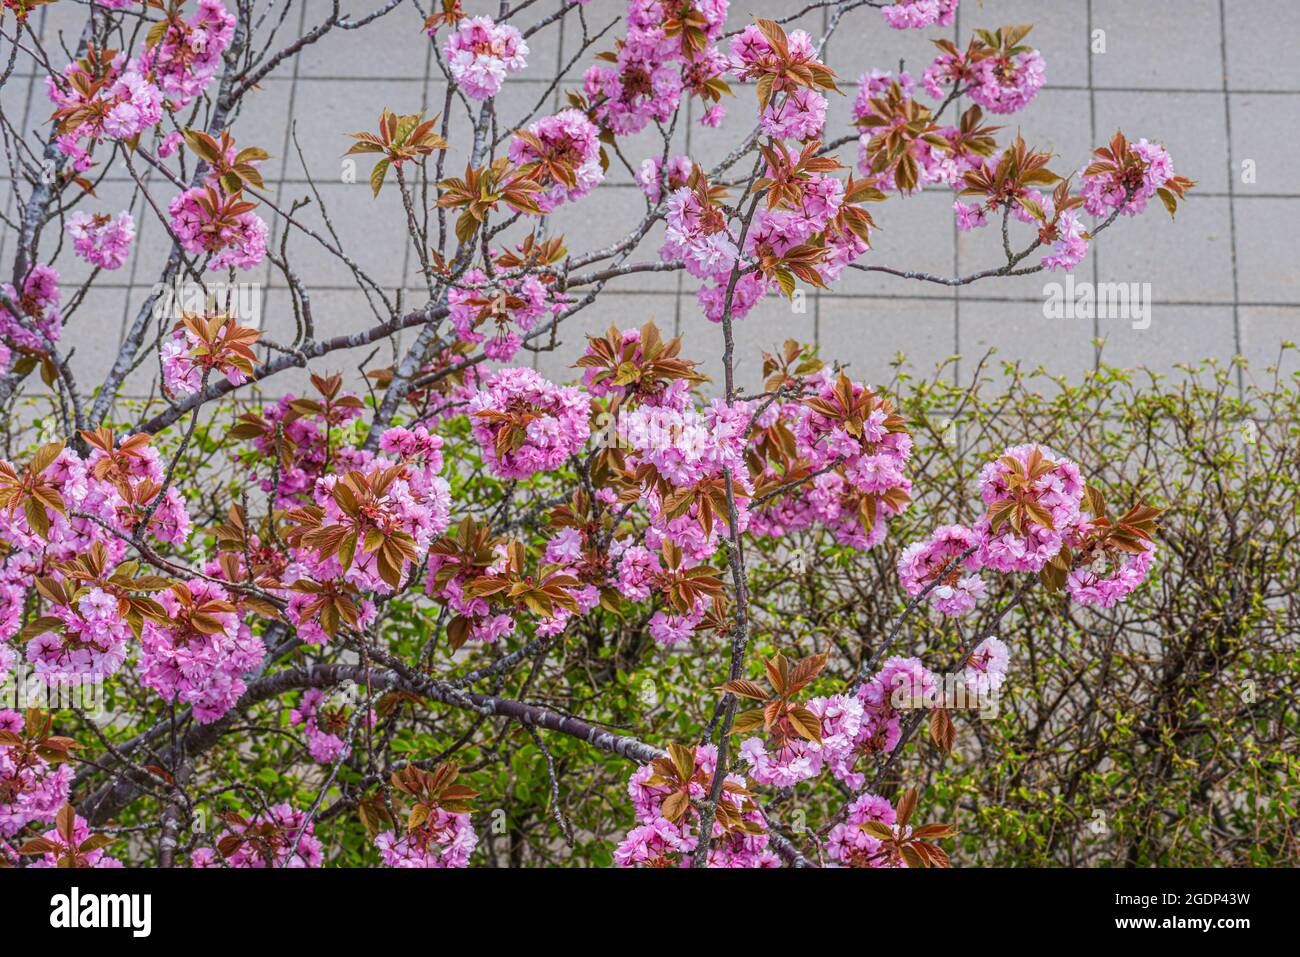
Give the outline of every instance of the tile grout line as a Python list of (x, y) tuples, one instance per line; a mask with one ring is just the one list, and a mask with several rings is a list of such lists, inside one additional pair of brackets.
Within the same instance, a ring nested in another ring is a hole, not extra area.
[[(1243, 340), (1240, 317), (1240, 303), (1235, 198), (1231, 111), (1231, 98), (1228, 85), (1228, 68), (1225, 0), (1219, 0), (1220, 30), (1220, 44), (1227, 157), (1227, 177), (1230, 247), (1232, 270), (1234, 351), (1236, 355), (1243, 355)], [(1239, 395), (1244, 395), (1244, 373), (1239, 365), (1236, 371), (1237, 384)]]
[[(1220, 95), (1225, 92), (1234, 95), (1300, 96), (1300, 89), (1258, 88), (1235, 88), (1220, 86), (1202, 88), (1186, 87), (1157, 87), (1097, 85), (1091, 89), (1105, 93)], [(405, 79), (400, 76), (361, 76), (301, 74), (297, 79), (306, 83), (322, 82), (329, 83), (385, 83)], [(1087, 85), (1045, 83), (1039, 90), (1047, 92), (1086, 92), (1091, 88)], [(511, 76), (510, 83), (513, 87), (526, 84), (547, 85), (551, 80), (537, 77)], [(271, 75), (262, 79), (259, 84), (289, 83), (294, 82), (294, 77)], [(30, 80), (44, 75), (14, 71), (13, 79)], [(733, 88), (751, 88), (755, 85), (749, 81), (738, 81), (731, 84)]]
[[(1217, 310), (1210, 328), (1212, 335), (1206, 336), (1206, 342), (1222, 341), (1227, 309), (1230, 305), (1233, 310), (1234, 340), (1238, 353), (1250, 336), (1250, 331), (1245, 328), (1246, 320), (1251, 318), (1251, 313), (1242, 310), (1249, 305), (1284, 310), (1294, 309), (1299, 304), (1286, 302), (1270, 302), (1248, 303), (1242, 301), (1240, 293), (1240, 279), (1237, 259), (1238, 253), (1236, 234), (1235, 203), (1238, 199), (1300, 199), (1300, 195), (1249, 193), (1241, 195), (1232, 182), (1235, 147), (1231, 137), (1231, 95), (1241, 91), (1231, 91), (1227, 69), (1226, 9), (1224, 2), (1220, 0), (1219, 6), (1221, 37), (1220, 42), (1223, 71), (1222, 81), (1218, 89), (1193, 89), (1179, 90), (1172, 88), (1160, 89), (1113, 87), (1100, 87), (1095, 84), (1095, 72), (1106, 72), (1105, 64), (1101, 71), (1094, 71), (1095, 59), (1089, 50), (1087, 86), (1046, 86), (1045, 90), (1087, 91), (1089, 100), (1090, 116), (1094, 145), (1096, 145), (1097, 103), (1096, 91), (1136, 94), (1163, 94), (1180, 92), (1195, 97), (1224, 96), (1224, 113), (1228, 138), (1227, 147), (1227, 157), (1229, 182), (1227, 191), (1221, 193), (1195, 192), (1188, 199), (1212, 198), (1227, 201), (1231, 232), (1231, 247), (1233, 278), (1232, 297), (1221, 302), (1190, 300), (1183, 303), (1173, 299), (1166, 300), (1165, 305), (1184, 305)], [(834, 302), (841, 299), (847, 302), (861, 300), (866, 302), (885, 301), (941, 302), (949, 299), (953, 300), (953, 340), (955, 352), (960, 347), (962, 330), (960, 324), (961, 302), (1007, 302), (1031, 304), (1040, 303), (1039, 299), (1028, 297), (1022, 299), (1013, 297), (983, 297), (972, 288), (963, 287), (928, 295), (900, 295), (865, 293), (825, 293), (820, 290), (814, 290), (813, 340), (819, 345), (823, 311), (832, 327), (835, 321)], [(619, 289), (611, 287), (608, 291), (616, 296), (629, 296), (634, 295), (654, 297), (674, 296), (674, 325), (679, 330), (683, 319), (683, 314), (690, 314), (693, 300), (687, 302), (683, 274), (678, 272), (674, 281), (677, 291), (673, 293), (666, 282), (664, 290), (650, 289)], [(327, 78), (301, 75), (295, 65), (294, 76), (288, 80), (292, 85), (290, 89), (289, 116), (292, 117), (296, 106), (296, 98), (300, 85), (306, 81), (309, 85), (301, 88), (305, 104), (310, 100), (313, 89), (310, 85), (312, 81)], [(692, 146), (701, 145), (695, 142), (704, 138), (707, 131), (697, 131), (698, 135), (692, 136), (689, 118), (684, 133), (688, 144), (687, 151), (689, 156)], [(432, 81), (429, 70), (430, 54), (426, 51), (425, 89), (422, 94), (426, 102), (435, 98), (429, 85)], [(126, 288), (129, 295), (138, 288), (144, 289), (136, 283), (136, 265), (133, 260), (132, 269), (122, 271), (130, 274)], [(978, 324), (979, 310), (967, 307), (966, 325), (971, 326), (966, 332), (970, 332)], [(1098, 249), (1094, 248), (1094, 256), (1091, 264), (1093, 281), (1096, 282), (1103, 273), (1100, 269)], [(1300, 90), (1244, 91), (1245, 92), (1265, 94), (1273, 93), (1290, 96), (1300, 96)], [(277, 194), (291, 195), (292, 189), (287, 185), (290, 181), (287, 177), (277, 184)], [(954, 233), (954, 265), (962, 258), (972, 258), (964, 250), (959, 257), (956, 247), (957, 237), (954, 223), (952, 228)], [(15, 76), (15, 85), (26, 82), (30, 90), (35, 88), (36, 78)], [(622, 183), (606, 182), (607, 188), (636, 189), (635, 182)], [(1087, 24), (1090, 36), (1093, 24), (1093, 0), (1087, 0), (1088, 15)], [(414, 289), (418, 282), (411, 285), (404, 270), (404, 279), (396, 285), (402, 288)], [(350, 286), (338, 287), (321, 286), (316, 288), (327, 290), (336, 289), (354, 291), (355, 287)], [(1245, 115), (1237, 120), (1239, 128), (1245, 129), (1249, 124)], [(123, 323), (130, 311), (129, 302), (123, 305)], [(366, 81), (371, 78), (347, 77), (346, 82)], [(1084, 349), (1079, 349), (1080, 366), (1085, 367)], [(543, 82), (527, 78), (518, 78), (518, 82), (529, 83)], [(1220, 283), (1215, 292), (1226, 292), (1226, 283)], [(1099, 322), (1094, 318), (1093, 325), (1094, 334), (1099, 333)], [(404, 257), (407, 262), (411, 261), (410, 249), (406, 248)], [(370, 88), (363, 86), (356, 92), (360, 95)], [(396, 78), (373, 78), (382, 82), (389, 81)], [(534, 354), (534, 364), (544, 357)], [(1208, 322), (1208, 313), (1199, 313), (1201, 317)], [(273, 284), (274, 272), (267, 285), (269, 289)], [(1265, 344), (1269, 336), (1262, 336), (1260, 344)], [(879, 324), (887, 329), (892, 324), (887, 322)], [(1100, 356), (1094, 351), (1095, 367)], [(283, 82), (286, 77), (274, 77), (276, 81)], [(558, 87), (553, 100), (558, 99), (560, 95)], [(115, 293), (120, 287), (107, 287)], [(935, 189), (934, 192), (950, 193), (949, 191)], [(1117, 261), (1126, 258), (1117, 253)], [(1205, 11), (1212, 16), (1213, 7)], [(1215, 213), (1219, 215), (1219, 207), (1214, 207)], [(1176, 281), (1169, 284), (1175, 286), (1181, 285)], [(901, 325), (907, 320), (895, 320)], [(1217, 259), (1218, 264), (1222, 265), (1222, 259)], [(823, 308), (823, 298), (827, 304)], [(564, 34), (561, 30), (561, 43)], [(1244, 225), (1250, 222), (1249, 216)], [(942, 230), (942, 221), (938, 225)], [(942, 320), (937, 325), (941, 328)], [(652, 297), (651, 302), (658, 301)]]
[[(411, 257), (416, 254), (408, 237), (402, 244), (402, 277), (393, 288), (394, 303), (400, 295), (400, 308), (407, 308), (406, 296), (407, 284), (411, 279), (412, 262)], [(420, 83), (420, 114), (425, 117), (429, 112), (429, 68), (433, 61), (433, 38), (427, 38), (424, 47), (424, 71)], [(420, 195), (412, 182), (411, 203), (413, 209)], [(400, 333), (394, 337), (394, 341), (399, 341)], [(425, 276), (420, 275), (420, 280), (425, 282)]]
[[(558, 76), (564, 65), (564, 42), (568, 17), (562, 17), (557, 25), (556, 75)], [(560, 103), (561, 84), (557, 83), (552, 94), (552, 112), (558, 112)], [(564, 0), (558, 0), (557, 11), (563, 8)]]
[[(420, 87), (420, 107), (422, 116), (427, 114), (429, 107), (429, 89), (433, 42), (431, 38), (425, 44), (425, 61), (422, 81)], [(414, 253), (412, 242), (403, 242), (403, 259), (400, 276), (402, 277), (394, 291), (395, 297), (403, 293), (407, 282), (412, 274), (412, 257)], [(420, 197), (412, 182), (412, 208)], [(425, 281), (426, 277), (422, 275), (420, 280)], [(405, 306), (405, 298), (403, 297), (403, 309)]]
[[(283, 161), (282, 170), (287, 171), (290, 160), (290, 148), (295, 118), (296, 97), (300, 58), (296, 56), (293, 59), (292, 76), (287, 107), (287, 120), (282, 141)], [(276, 206), (283, 209), (284, 189), (286, 184), (283, 179), (276, 187)], [(279, 236), (279, 217), (276, 217), (268, 248), (273, 248), (277, 245)], [(299, 18), (298, 30), (301, 36), (306, 16), (306, 4), (304, 3)], [(269, 264), (267, 268), (268, 285), (269, 287), (270, 269)], [(304, 169), (304, 177), (309, 176), (311, 171)]]
[[(684, 277), (679, 270), (675, 278), (674, 313), (673, 319), (674, 325), (673, 336), (681, 336), (682, 323), (684, 307), (683, 302), (686, 295)], [(685, 142), (684, 147), (686, 156), (690, 158), (692, 154), (692, 141), (691, 130), (693, 118), (693, 98), (688, 98), (686, 102), (686, 115)], [(670, 160), (672, 155), (670, 142), (668, 155)]]
[[(1268, 200), (1275, 201), (1279, 200), (1288, 201), (1300, 200), (1300, 193), (1269, 193), (1255, 192), (1248, 194), (1233, 193), (1231, 198), (1227, 192), (1203, 191), (1199, 189), (1186, 195), (1184, 202), (1211, 199), (1233, 199), (1239, 201)], [(927, 186), (909, 195), (953, 196), (952, 188)], [(597, 187), (603, 189), (639, 190), (639, 185), (633, 182), (610, 181), (606, 180)], [(270, 185), (303, 186), (310, 182), (305, 178), (269, 178), (265, 181)], [(102, 182), (106, 185), (131, 183), (130, 178), (105, 178)], [(323, 184), (318, 181), (317, 187), (327, 188), (336, 184)]]
[[(25, 78), (26, 88), (23, 92), (23, 103), (21, 129), (26, 131), (35, 87), (35, 76)], [(17, 190), (12, 188), (6, 190), (5, 209), (6, 216), (8, 215), (11, 205), (17, 197)], [(9, 232), (5, 231), (0, 237), (0, 256), (3, 256)], [(15, 170), (15, 177), (8, 182), (17, 183), (17, 170)], [(14, 76), (11, 80), (23, 81), (22, 77)], [(41, 10), (41, 17), (47, 16), (47, 10)]]
[[(143, 248), (145, 230), (151, 226), (152, 217), (144, 214), (147, 201), (141, 200), (140, 221), (136, 229), (134, 248), (130, 257), (130, 266), (127, 276), (127, 292), (123, 299), (118, 348), (120, 348), (126, 337), (132, 299), (132, 294), (137, 287), (136, 278), (141, 258), (140, 252)], [(143, 178), (147, 182), (153, 169), (150, 167), (146, 170)], [(183, 273), (184, 269), (178, 266), (178, 275)], [(133, 200), (136, 194), (134, 188), (132, 192)]]
[[(952, 292), (953, 314), (953, 385), (960, 387), (961, 361), (961, 288), (955, 285)], [(953, 276), (961, 276), (960, 254), (959, 249), (961, 240), (955, 214), (951, 218), (951, 224), (953, 268)], [(955, 45), (959, 43), (962, 11), (958, 5), (954, 19), (952, 41)], [(963, 96), (959, 96), (953, 105), (960, 119)]]
[[(827, 305), (847, 303), (952, 303), (951, 295), (890, 294), (864, 293), (828, 295), (824, 300)], [(1230, 301), (1168, 300), (1152, 299), (1152, 306), (1205, 310), (1231, 310), (1235, 304)], [(1041, 306), (1043, 300), (1037, 297), (991, 296), (971, 296), (962, 301), (967, 305), (1001, 304), (1008, 305)], [(629, 289), (608, 289), (604, 295), (612, 299), (620, 299), (632, 297), (662, 299), (676, 297), (677, 293), (670, 289)], [(1243, 308), (1292, 312), (1300, 310), (1300, 302), (1263, 300), (1259, 301), (1244, 300), (1237, 303)], [(314, 285), (313, 290), (322, 293), (345, 293), (364, 294), (356, 286), (336, 287)], [(105, 292), (124, 292), (134, 287), (118, 286), (96, 286)], [(269, 287), (265, 292), (278, 294), (289, 292), (284, 286)], [(407, 293), (417, 294), (421, 291), (413, 287), (406, 289)]]
[[(557, 24), (555, 66), (557, 74), (564, 64), (564, 40), (566, 32), (566, 23), (564, 17)], [(542, 352), (530, 348), (528, 361), (534, 371), (541, 372), (541, 360)], [(560, 87), (558, 83), (551, 96), (551, 113), (559, 112)], [(545, 227), (538, 226), (543, 230), (540, 239), (550, 238), (550, 216), (540, 219), (539, 224), (545, 222)], [(426, 86), (434, 80), (430, 71), (426, 76)], [(559, 0), (561, 6), (565, 0)]]
[[(853, 293), (826, 293), (825, 301), (886, 301), (951, 302), (951, 294), (918, 294), (873, 292)], [(1234, 300), (1174, 299), (1154, 299), (1153, 305), (1199, 308), (1230, 309), (1234, 304)], [(968, 295), (964, 302), (969, 304), (994, 302), (1032, 305), (1042, 303), (1041, 297), (1006, 295), (977, 295)], [(674, 290), (634, 287), (613, 287), (606, 292), (608, 296), (647, 296), (664, 297), (677, 295)], [(1245, 308), (1300, 309), (1300, 301), (1260, 300), (1238, 300), (1235, 304)], [(313, 284), (313, 289), (322, 292), (341, 292), (364, 293), (356, 285), (336, 286)], [(125, 290), (144, 287), (105, 283), (95, 287), (106, 290)], [(287, 287), (281, 284), (267, 286), (267, 292), (288, 292)], [(417, 286), (404, 287), (406, 292), (418, 292)]]
[[(1096, 111), (1096, 92), (1094, 82), (1094, 54), (1092, 48), (1092, 40), (1094, 28), (1094, 17), (1093, 0), (1087, 0), (1086, 9), (1086, 35), (1088, 91), (1090, 122), (1090, 140), (1094, 149), (1098, 146)], [(1094, 371), (1100, 368), (1101, 348), (1096, 342), (1100, 337), (1100, 318), (1093, 316)], [(1093, 288), (1097, 288), (1100, 272), (1099, 266), (1100, 250), (1090, 242), (1092, 280)]]
[[(816, 351), (820, 354), (821, 342), (821, 289), (813, 286), (813, 344)], [(821, 32), (824, 36), (829, 22), (829, 14), (827, 9), (823, 8), (822, 12)], [(821, 51), (821, 58), (823, 62), (828, 62), (828, 47), (834, 42), (834, 38), (829, 38)], [(792, 302), (790, 315), (793, 320), (793, 305)], [(825, 128), (823, 124), (823, 139), (825, 132)]]
[[(556, 73), (557, 77), (564, 66), (564, 42), (568, 25), (568, 17), (562, 17), (557, 25)], [(552, 112), (558, 112), (559, 110), (561, 84), (557, 83), (552, 95)], [(532, 354), (532, 366), (535, 371), (540, 371), (541, 360), (542, 356), (541, 352), (535, 351)], [(565, 0), (558, 0), (557, 9), (561, 9)], [(546, 229), (549, 237), (549, 218)], [(553, 330), (553, 335), (558, 339), (558, 334)]]

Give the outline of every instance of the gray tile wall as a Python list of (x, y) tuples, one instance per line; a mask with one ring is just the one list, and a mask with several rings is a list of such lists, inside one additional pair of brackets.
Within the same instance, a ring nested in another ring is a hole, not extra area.
[[(956, 354), (948, 375), (964, 376), (989, 347), (997, 358), (1075, 377), (1098, 362), (1098, 339), (1105, 361), (1177, 374), (1177, 364), (1207, 358), (1249, 357), (1255, 375), (1276, 358), (1282, 340), (1300, 338), (1300, 66), (1300, 3), (1278, 0), (967, 0), (953, 28), (900, 32), (889, 30), (871, 8), (849, 13), (830, 43), (827, 58), (845, 82), (849, 97), (832, 99), (827, 137), (847, 133), (853, 85), (861, 72), (904, 65), (918, 76), (934, 53), (928, 40), (946, 35), (964, 41), (974, 27), (1035, 22), (1032, 39), (1047, 59), (1048, 84), (1026, 111), (1002, 121), (1035, 145), (1058, 152), (1057, 171), (1072, 172), (1116, 129), (1166, 143), (1180, 172), (1200, 182), (1174, 222), (1158, 207), (1103, 234), (1077, 272), (1078, 280), (1150, 282), (1155, 303), (1150, 329), (1136, 330), (1127, 321), (1043, 318), (1043, 276), (988, 281), (957, 289), (850, 271), (834, 290), (810, 296), (805, 314), (793, 314), (784, 300), (768, 299), (738, 327), (741, 381), (757, 381), (761, 351), (788, 337), (816, 340), (825, 357), (849, 363), (858, 377), (888, 380), (896, 353), (921, 374)], [(445, 87), (410, 1), (359, 32), (336, 31), (279, 69), (252, 92), (234, 128), (241, 144), (259, 144), (275, 155), (264, 171), (282, 208), (310, 192), (291, 134), (296, 135), (332, 220), (359, 264), (415, 302), (422, 296), (395, 189), (372, 200), (363, 175), (355, 186), (338, 181), (346, 133), (373, 128), (380, 109), (439, 111)], [(700, 316), (690, 277), (651, 275), (612, 282), (597, 304), (563, 325), (556, 350), (525, 357), (550, 377), (565, 379), (587, 332), (652, 320), (683, 335), (695, 356), (720, 354), (722, 333)], [(939, 189), (872, 208), (881, 228), (865, 261), (954, 275), (997, 264), (1001, 246), (995, 230), (959, 235), (951, 218), (951, 192)], [(67, 330), (80, 380), (88, 383), (107, 369), (129, 317), (147, 295), (169, 244), (164, 230), (148, 210), (137, 209), (139, 252), (123, 270), (102, 276)], [(301, 277), (311, 286), (319, 336), (355, 329), (373, 320), (365, 299), (332, 257), (300, 235), (291, 235), (289, 249)], [(626, 172), (615, 166), (598, 193), (552, 217), (574, 252), (612, 240), (645, 209)], [(546, 91), (555, 67), (573, 58), (577, 36), (553, 27), (533, 38), (529, 70), (509, 80), (497, 106), (506, 124), (544, 98), (547, 112), (562, 105), (562, 90), (577, 86), (586, 57), (560, 92)], [(42, 84), (23, 75), (0, 90), (7, 111), (31, 129), (43, 127), (49, 111)], [(675, 147), (709, 164), (733, 143), (738, 121), (719, 132), (680, 123)], [(267, 284), (264, 327), (278, 340), (291, 338), (293, 321), (281, 277), (265, 267), (249, 277)], [(39, 12), (46, 47), (57, 51), (60, 30), (75, 31), (82, 10), (62, 2)], [(116, 212), (131, 192), (125, 170), (113, 170), (88, 208)], [(775, 0), (732, 0), (732, 19), (738, 25), (757, 15), (782, 15), (803, 5)], [(622, 0), (592, 0), (585, 13), (595, 29), (622, 12)], [(285, 27), (308, 28), (324, 16), (326, 4), (310, 0)], [(743, 89), (727, 104), (735, 122), (751, 113), (753, 93)], [(622, 147), (635, 166), (652, 147), (647, 137), (630, 137)], [(130, 392), (147, 394), (156, 371), (148, 362), (130, 382)], [(527, 24), (553, 10), (559, 0), (541, 0), (521, 18)], [(271, 392), (302, 385), (292, 371), (267, 384)], [(71, 282), (81, 277), (66, 250), (58, 262)], [(324, 227), (316, 204), (300, 213), (305, 224)], [(354, 15), (376, 8), (380, 0), (349, 0)], [(1095, 31), (1104, 31), (1105, 53), (1089, 52)], [(806, 17), (809, 32), (820, 33), (824, 12)], [(462, 148), (448, 157), (448, 172), (461, 171)], [(1254, 162), (1254, 182), (1243, 181), (1244, 161)], [(642, 256), (658, 254), (653, 233)], [(471, 13), (496, 5), (470, 0)], [(0, 256), (10, 240), (0, 232)]]

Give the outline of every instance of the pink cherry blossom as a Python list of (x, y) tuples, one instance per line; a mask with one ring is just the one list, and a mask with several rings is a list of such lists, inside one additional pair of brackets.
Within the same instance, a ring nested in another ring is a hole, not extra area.
[(527, 130), (543, 148), (538, 150), (536, 143), (516, 136), (511, 139), (508, 152), (512, 162), (518, 165), (559, 161), (568, 165), (572, 181), (543, 177), (544, 192), (536, 198), (539, 206), (546, 213), (563, 203), (580, 199), (604, 180), (600, 159), (600, 146), (597, 127), (581, 111), (568, 109), (531, 123)]
[(443, 44), (443, 53), (453, 78), (471, 99), (485, 100), (498, 95), (506, 75), (524, 70), (529, 49), (520, 31), (515, 26), (495, 23), (489, 16), (470, 17), (462, 22)]
[[(899, 576), (904, 589), (909, 595), (916, 596), (935, 581), (950, 565), (955, 565), (928, 594), (928, 603), (944, 615), (954, 616), (970, 612), (987, 588), (976, 572), (980, 568), (979, 553), (981, 540), (972, 530), (960, 525), (938, 527), (927, 541), (912, 543), (905, 548), (898, 559)], [(958, 562), (967, 551), (974, 551)]]
[(95, 266), (109, 270), (118, 269), (125, 263), (135, 236), (135, 223), (130, 213), (125, 211), (115, 218), (102, 215), (92, 215), (77, 210), (69, 216), (65, 228), (74, 245), (74, 250), (81, 258)]
[(168, 614), (169, 624), (146, 621), (141, 637), (142, 653), (140, 660), (141, 683), (162, 695), (165, 699), (192, 708), (196, 722), (205, 723), (216, 721), (232, 708), (247, 687), (242, 675), (260, 665), (266, 648), (234, 611), (217, 610), (229, 604), (229, 594), (222, 586), (195, 578), (187, 584), (159, 594), (158, 599)]
[(61, 82), (50, 76), (46, 77), (46, 92), (62, 125), (56, 141), (60, 151), (72, 160), (75, 171), (84, 172), (93, 164), (92, 153), (96, 145), (106, 140), (126, 141), (157, 125), (162, 117), (163, 92), (147, 78), (147, 70), (137, 61), (128, 59), (124, 53), (117, 53), (111, 60), (105, 60), (96, 55), (70, 64), (63, 70)]
[(1007, 646), (1000, 639), (990, 636), (978, 644), (967, 658), (964, 670), (964, 682), (967, 689), (980, 696), (997, 691), (1005, 681), (1009, 658)]
[[(270, 807), (267, 812), (236, 820), (227, 819), (230, 828), (217, 838), (218, 842), (224, 838), (239, 839), (239, 845), (225, 857), (225, 864), (235, 868), (316, 868), (322, 866), (322, 843), (314, 834), (314, 824), (305, 813), (286, 803), (280, 803)], [(199, 847), (191, 856), (191, 866), (198, 868), (212, 868), (220, 866), (215, 853), (209, 847)]]
[[(576, 389), (552, 385), (530, 368), (506, 368), (488, 378), (485, 388), (475, 393), (469, 406), (474, 436), (481, 446), (485, 460), (498, 477), (506, 479), (526, 478), (537, 472), (556, 469), (585, 444), (590, 434), (589, 399)], [(498, 437), (505, 428), (511, 428), (519, 438), (506, 445), (498, 445)]]
[(1130, 144), (1130, 152), (1141, 164), (1141, 180), (1130, 199), (1125, 201), (1127, 185), (1114, 172), (1088, 176), (1085, 167), (1080, 171), (1082, 182), (1080, 193), (1085, 199), (1085, 210), (1095, 216), (1104, 216), (1117, 207), (1123, 215), (1132, 216), (1144, 211), (1149, 200), (1174, 177), (1172, 160), (1164, 147), (1142, 138), (1138, 142)]
[[(1051, 521), (1045, 524), (1029, 512), (1024, 512), (1023, 531), (1018, 531), (1009, 520), (1001, 523), (995, 532), (988, 516), (980, 520), (974, 530), (985, 539), (980, 560), (986, 566), (1006, 572), (1039, 572), (1060, 550), (1065, 541), (1065, 530), (1079, 520), (1084, 484), (1077, 465), (1045, 446), (1026, 444), (1007, 448), (998, 459), (985, 465), (981, 473), (980, 494), (985, 505), (1014, 503), (1024, 511), (1025, 502)], [(1042, 470), (1036, 477), (1029, 478), (1028, 467), (1035, 455)]]
[(953, 23), (959, 0), (896, 0), (891, 4), (887, 3), (880, 9), (887, 23), (894, 29), (919, 29), (933, 25), (948, 26)]
[[(38, 755), (32, 763), (16, 761), (14, 750), (0, 747), (0, 838), (12, 837), (31, 823), (53, 823), (59, 809), (68, 802), (74, 769), (71, 763), (50, 764)], [(0, 730), (18, 734), (24, 730), (25, 718), (14, 710), (0, 710)]]
[(141, 72), (150, 76), (175, 107), (182, 108), (203, 91), (222, 66), (224, 52), (230, 44), (235, 32), (236, 18), (220, 0), (198, 0), (197, 10), (187, 21), (179, 16), (169, 20), (158, 42), (146, 50), (140, 61)]
[(217, 270), (228, 268), (249, 269), (261, 263), (265, 257), (268, 232), (267, 224), (252, 211), (235, 212), (237, 199), (211, 187), (197, 187), (185, 191), (172, 200), (168, 208), (173, 233), (186, 251), (194, 255), (211, 254), (208, 269)]
[(470, 815), (465, 813), (453, 813), (437, 807), (428, 819), (416, 830), (405, 830), (399, 837), (392, 829), (376, 835), (375, 842), (385, 866), (399, 868), (462, 868), (468, 866), (468, 859), (477, 845), (477, 835), (470, 822)]

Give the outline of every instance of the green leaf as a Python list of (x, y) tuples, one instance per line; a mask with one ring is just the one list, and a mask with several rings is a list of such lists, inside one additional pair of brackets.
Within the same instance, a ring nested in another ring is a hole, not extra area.
[(372, 171), (370, 178), (370, 183), (374, 198), (378, 196), (383, 185), (389, 168), (392, 163), (387, 159), (383, 159), (378, 161)]

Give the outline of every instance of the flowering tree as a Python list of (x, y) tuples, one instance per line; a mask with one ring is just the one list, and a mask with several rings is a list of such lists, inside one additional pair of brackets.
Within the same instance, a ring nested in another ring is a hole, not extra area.
[[(32, 22), (46, 0), (4, 0), (2, 81), (24, 62), (43, 74), (51, 121), (38, 141), (0, 115), (15, 193), (12, 252), (0, 290), (0, 395), (15, 421), (0, 469), (0, 675), (13, 687), (32, 674), (56, 690), (101, 683), (113, 698), (107, 721), (82, 707), (0, 711), (0, 862), (13, 866), (318, 866), (326, 860), (408, 867), (467, 866), (482, 843), (511, 830), (511, 795), (542, 781), (550, 833), (581, 860), (652, 866), (946, 866), (953, 826), (928, 820), (924, 796), (898, 776), (900, 755), (922, 725), (939, 750), (954, 750), (958, 712), (1000, 695), (1013, 652), (995, 631), (1029, 589), (1049, 589), (1062, 601), (1108, 609), (1141, 585), (1156, 558), (1156, 507), (1110, 503), (1077, 463), (1035, 439), (986, 452), (976, 523), (935, 514), (930, 536), (907, 545), (877, 587), (898, 604), (891, 631), (845, 649), (802, 627), (798, 606), (776, 639), (754, 611), (754, 574), (797, 551), (801, 564), (880, 550), (912, 499), (913, 435), (891, 399), (792, 340), (764, 356), (764, 382), (736, 381), (737, 331), (759, 300), (830, 287), (849, 269), (950, 286), (1077, 266), (1100, 233), (1158, 200), (1172, 215), (1189, 187), (1161, 146), (1117, 133), (1090, 157), (1055, 157), (988, 120), (1029, 106), (1046, 70), (1023, 25), (973, 31), (964, 47), (942, 39), (922, 75), (877, 71), (857, 78), (853, 130), (827, 129), (828, 97), (854, 94), (820, 54), (831, 35), (870, 15), (901, 31), (952, 24), (958, 0), (816, 1), (780, 20), (728, 21), (728, 0), (563, 1), (544, 14), (526, 0), (484, 11), (390, 0), (354, 17), (334, 3), (317, 25), (290, 42), (255, 0), (96, 0), (70, 57), (44, 42)], [(259, 169), (270, 155), (232, 120), (264, 77), (325, 36), (411, 9), (411, 43), (428, 42), (447, 83), (443, 108), (431, 117), (376, 103), (373, 130), (338, 132), (349, 162), (373, 160), (369, 188), (401, 195), (400, 220), (314, 229), (267, 191)], [(698, 286), (699, 324), (716, 326), (720, 383), (653, 324), (633, 321), (588, 339), (563, 385), (519, 363), (623, 276), (682, 271)], [(959, 229), (1000, 229), (1004, 258), (966, 276), (937, 276), (879, 262), (871, 244), (889, 198), (949, 187)], [(91, 284), (129, 261), (139, 216), (160, 221), (170, 241), (155, 294), (138, 304), (108, 375), (89, 389), (76, 378), (65, 347)], [(644, 215), (614, 245), (586, 250), (550, 229), (549, 214), (598, 190), (612, 163), (626, 167), (644, 194)], [(502, 116), (495, 97), (529, 62), (530, 42), (567, 19), (581, 44), (553, 81), (570, 105), (553, 115)], [(322, 248), (368, 297), (376, 320), (323, 338), (293, 256), (303, 243)], [(380, 227), (406, 235), (428, 297), (412, 310), (359, 266), (346, 249)], [(291, 342), (265, 336), (230, 294), (243, 272), (267, 261), (285, 279), (297, 332)], [(612, 839), (575, 828), (561, 797), (619, 761)], [(708, 170), (669, 147), (689, 108), (706, 127), (735, 127), (734, 149)], [(102, 207), (94, 189), (112, 163), (125, 166), (135, 186), (129, 210)], [(952, 620), (944, 644), (914, 649), (910, 628), (926, 614)], [(671, 719), (649, 722), (643, 674), (677, 702)], [(123, 384), (141, 367), (158, 369), (149, 401), (125, 398)], [(291, 368), (311, 371), (305, 394), (278, 391), (275, 376)], [(94, 267), (71, 289), (58, 270), (72, 256)], [(1013, 599), (993, 606), (990, 582), (1013, 580)], [(398, 358), (386, 369), (366, 366), (385, 343)], [(365, 386), (350, 391), (342, 373), (362, 362)]]

